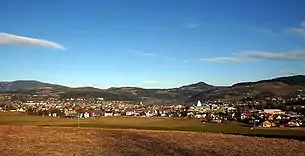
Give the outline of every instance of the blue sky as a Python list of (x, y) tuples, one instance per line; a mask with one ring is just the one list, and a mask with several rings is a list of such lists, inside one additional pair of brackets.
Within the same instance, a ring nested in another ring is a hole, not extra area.
[(229, 85), (241, 81), (252, 81), (280, 76), (292, 75), (305, 73), (305, 1), (299, 0), (280, 1), (276, 0), (245, 0), (219, 1), (193, 0), (113, 0), (109, 1), (99, 0), (82, 1), (78, 0), (54, 0), (50, 1), (30, 0), (2, 0), (0, 7), (0, 51), (1, 55), (0, 68), (0, 81), (8, 81), (24, 79), (28, 79), (73, 86), (92, 86), (102, 88), (114, 86), (135, 86), (149, 88), (168, 88), (203, 81), (215, 85)]

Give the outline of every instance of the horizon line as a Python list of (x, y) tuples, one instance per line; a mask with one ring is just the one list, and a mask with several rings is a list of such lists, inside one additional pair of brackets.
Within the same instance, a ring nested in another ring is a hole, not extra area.
[(133, 88), (150, 89), (171, 89), (178, 88), (194, 84), (203, 83), (204, 83), (211, 86), (218, 87), (228, 87), (233, 86), (240, 83), (251, 83), (260, 81), (269, 80), (280, 78), (292, 77), (301, 76), (305, 76), (305, 75), (301, 74), (295, 74), (297, 75), (281, 76), (277, 76), (273, 78), (270, 78), (253, 81), (244, 81), (236, 82), (230, 85), (216, 85), (204, 82), (205, 81), (200, 81), (183, 85), (181, 85), (177, 87), (164, 87), (158, 88), (152, 87), (154, 88), (149, 87), (131, 86), (125, 85), (127, 86), (115, 86), (111, 87), (103, 88), (87, 85), (82, 86), (78, 86), (74, 87), (69, 85), (57, 83), (52, 83), (44, 81), (41, 81), (33, 79), (15, 80), (9, 81), (3, 80), (5, 81), (0, 81), (0, 83), (10, 83), (20, 81), (33, 81), (37, 82), (42, 83), (53, 85), (58, 85), (63, 87), (74, 88), (84, 88), (86, 87), (98, 89), (105, 90), (112, 88)]

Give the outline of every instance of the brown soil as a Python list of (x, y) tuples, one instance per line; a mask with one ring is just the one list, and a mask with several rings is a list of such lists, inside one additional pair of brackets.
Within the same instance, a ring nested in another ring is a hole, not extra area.
[(18, 155), (22, 156), (29, 155), (60, 155), (64, 156), (75, 155), (137, 155), (145, 156), (166, 155), (195, 155), (202, 156), (207, 155), (216, 156), (243, 155), (250, 156), (254, 155), (259, 156), (284, 155), (305, 156), (305, 142), (285, 139), (261, 138), (223, 134), (191, 132), (163, 131), (133, 130), (112, 130), (90, 129), (64, 128), (51, 127), (11, 126), (0, 126), (0, 155)]

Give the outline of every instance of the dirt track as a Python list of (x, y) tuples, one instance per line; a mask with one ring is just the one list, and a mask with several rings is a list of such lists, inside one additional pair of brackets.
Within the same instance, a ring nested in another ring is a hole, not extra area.
[(305, 142), (283, 139), (258, 138), (243, 136), (209, 133), (156, 131), (138, 130), (111, 130), (89, 129), (61, 128), (18, 126), (0, 126), (0, 155), (61, 155), (65, 156), (72, 155), (156, 155), (213, 155), (248, 155), (261, 155), (265, 156), (274, 155), (296, 155), (305, 156)]

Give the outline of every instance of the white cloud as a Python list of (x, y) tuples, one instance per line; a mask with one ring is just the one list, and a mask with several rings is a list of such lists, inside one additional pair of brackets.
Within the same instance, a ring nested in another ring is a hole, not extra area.
[(278, 34), (272, 30), (268, 28), (257, 27), (253, 27), (252, 30), (253, 30), (260, 33), (264, 34), (268, 34), (275, 35)]
[(305, 60), (305, 50), (301, 51), (296, 51), (286, 52), (278, 53), (262, 51), (255, 51), (242, 54), (243, 55), (253, 58), (259, 59), (263, 59), (280, 60)]
[(147, 53), (141, 52), (143, 53), (137, 53), (144, 56), (155, 57), (160, 57), (158, 58), (162, 57), (162, 56), (152, 53)]
[(182, 63), (186, 64), (190, 62), (191, 61), (187, 59), (183, 59), (172, 57), (167, 56), (158, 54), (156, 53), (147, 52), (143, 52), (136, 50), (128, 50), (129, 53), (140, 56), (144, 57), (148, 57), (156, 59), (165, 61), (173, 63)]
[(290, 31), (297, 35), (304, 37), (305, 37), (305, 28), (291, 28)]
[(302, 21), (299, 26), (300, 27), (295, 27), (287, 29), (288, 31), (293, 33), (302, 37), (305, 37), (305, 21)]
[(50, 41), (41, 39), (25, 37), (23, 36), (19, 36), (11, 34), (4, 33), (0, 33), (0, 46), (25, 45), (30, 46), (34, 46), (45, 47), (57, 49), (61, 50), (65, 50), (65, 48), (61, 45), (57, 43)]
[(190, 28), (196, 28), (201, 26), (201, 24), (185, 24), (185, 27)]
[(218, 57), (214, 58), (206, 58), (200, 59), (201, 61), (210, 62), (247, 62), (252, 61), (251, 59), (247, 58), (231, 57)]
[(300, 25), (300, 27), (301, 27), (305, 28), (305, 21), (302, 21)]
[(200, 59), (201, 61), (212, 62), (248, 62), (265, 59), (272, 60), (294, 61), (298, 61), (305, 60), (305, 50), (301, 50), (299, 51), (294, 51), (277, 53), (273, 52), (259, 51), (255, 51), (232, 54), (234, 55), (227, 57), (205, 58)]
[(141, 56), (150, 57), (161, 59), (168, 61), (175, 61), (175, 59), (170, 57), (165, 56), (154, 53), (141, 52), (139, 51), (133, 50), (129, 50), (129, 52), (130, 52), (137, 55)]
[(303, 21), (298, 25), (300, 26), (294, 27), (286, 28), (280, 31), (277, 31), (279, 32), (273, 30), (269, 28), (259, 27), (252, 27), (251, 29), (257, 32), (264, 34), (278, 35), (284, 33), (289, 33), (303, 37), (305, 37), (305, 21)]

